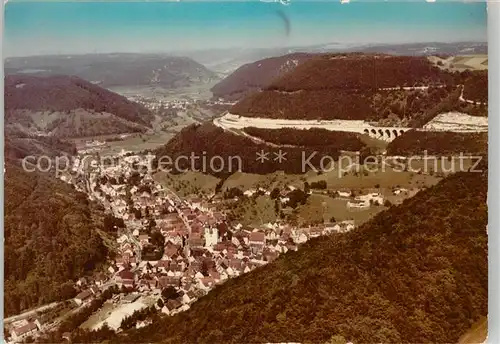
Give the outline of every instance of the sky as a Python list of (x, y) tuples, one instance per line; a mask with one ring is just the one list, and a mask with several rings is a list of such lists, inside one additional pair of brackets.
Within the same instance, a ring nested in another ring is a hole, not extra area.
[[(210, 1), (152, 2), (33, 2), (14, 0), (6, 3), (4, 18), (5, 22), (4, 57), (53, 54), (107, 53), (112, 52), (152, 52), (173, 53), (184, 50), (199, 50), (215, 48), (257, 48), (280, 47), (335, 43), (349, 45), (390, 43), (487, 41), (486, 3), (441, 2), (429, 3), (422, 1), (353, 1), (348, 4), (342, 4), (338, 1), (291, 0), (289, 6), (269, 2), (249, 1), (214, 2)], [(285, 18), (289, 18), (290, 30), (287, 35)]]

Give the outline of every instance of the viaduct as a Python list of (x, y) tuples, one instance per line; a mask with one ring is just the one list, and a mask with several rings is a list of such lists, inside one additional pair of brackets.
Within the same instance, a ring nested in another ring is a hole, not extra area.
[(243, 129), (247, 127), (253, 127), (265, 129), (273, 129), (290, 128), (303, 129), (320, 128), (333, 131), (338, 131), (351, 132), (365, 134), (373, 138), (390, 142), (407, 131), (414, 129), (407, 127), (376, 127), (367, 122), (360, 120), (297, 120), (279, 119), (257, 118), (244, 117), (226, 113), (221, 117), (214, 119), (213, 124), (226, 130)]

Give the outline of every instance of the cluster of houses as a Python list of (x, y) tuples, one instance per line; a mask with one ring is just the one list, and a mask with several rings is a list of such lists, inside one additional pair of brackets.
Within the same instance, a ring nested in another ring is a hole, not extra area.
[(45, 330), (45, 324), (43, 320), (39, 318), (33, 319), (26, 319), (20, 320), (11, 324), (10, 329), (10, 335), (11, 341), (16, 342), (21, 342), (29, 337), (35, 338), (39, 331)]
[(360, 195), (356, 196), (353, 200), (349, 200), (347, 203), (347, 208), (350, 209), (354, 210), (359, 209), (366, 209), (370, 207), (371, 206), (379, 206), (384, 204), (384, 196), (379, 193), (369, 193), (365, 195)]
[[(281, 204), (285, 204), (290, 201), (290, 197), (287, 195), (291, 192), (297, 189), (296, 187), (292, 185), (288, 185), (287, 187), (280, 191), (277, 197)], [(253, 188), (243, 191), (243, 195), (247, 197), (252, 197), (256, 195), (260, 195), (271, 196), (271, 191), (268, 190), (261, 187), (257, 187), (259, 188)], [(310, 195), (311, 191), (309, 191)]]
[(79, 306), (83, 305), (89, 302), (96, 296), (101, 292), (98, 286), (103, 285), (106, 280), (105, 276), (101, 274), (94, 280), (95, 284), (86, 279), (88, 278), (82, 277), (76, 282), (76, 287), (80, 289), (80, 292), (72, 300)]
[[(170, 190), (159, 185), (145, 172), (141, 172), (133, 187), (127, 181), (134, 171), (130, 166), (147, 163), (138, 156), (123, 156), (119, 164), (103, 168), (98, 171), (99, 178), (114, 179), (114, 183), (93, 182), (91, 188), (100, 190), (92, 195), (102, 201), (115, 216), (123, 220), (125, 228), (120, 230), (117, 240), (117, 255), (108, 270), (114, 283), (129, 290), (141, 293), (160, 292), (170, 287), (176, 289), (177, 297), (165, 301), (161, 311), (170, 315), (188, 308), (193, 301), (205, 294), (216, 285), (222, 283), (231, 278), (247, 273), (276, 259), (279, 255), (291, 250), (297, 250), (298, 246), (313, 238), (336, 232), (345, 232), (354, 229), (354, 223), (350, 221), (298, 228), (286, 224), (278, 223), (267, 224), (257, 228), (234, 224), (229, 224), (217, 201), (203, 199), (195, 195), (180, 199)], [(91, 287), (82, 291), (74, 300), (79, 304), (87, 302), (94, 294)], [(250, 197), (256, 193), (271, 194), (267, 190), (261, 188), (244, 191), (244, 195)], [(159, 256), (154, 259), (143, 252), (159, 252)], [(158, 247), (157, 233), (161, 234), (163, 247)], [(286, 200), (286, 192), (281, 192), (280, 197), (282, 202)], [(140, 216), (130, 211), (131, 207), (140, 212)], [(284, 191), (294, 191), (293, 186)]]
[(219, 222), (211, 227), (206, 227), (203, 233), (194, 240), (189, 240), (183, 245), (176, 228), (179, 222), (173, 221), (170, 225), (172, 229), (166, 232), (166, 241), (164, 255), (161, 260), (153, 261), (141, 261), (136, 268), (129, 266), (122, 266), (118, 272), (116, 280), (119, 287), (123, 286), (141, 292), (157, 292), (170, 287), (175, 288), (179, 296), (166, 302), (162, 309), (163, 313), (171, 315), (189, 308), (190, 304), (205, 294), (216, 285), (222, 283), (231, 278), (247, 273), (276, 259), (282, 253), (292, 250), (296, 250), (299, 245), (312, 238), (335, 232), (344, 232), (354, 228), (354, 223), (350, 221), (339, 223), (296, 229), (289, 226), (270, 225), (262, 229), (240, 226), (238, 230), (230, 227), (224, 222)]

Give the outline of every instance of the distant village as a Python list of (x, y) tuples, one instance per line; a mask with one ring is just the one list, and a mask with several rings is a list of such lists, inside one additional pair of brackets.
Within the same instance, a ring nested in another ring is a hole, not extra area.
[[(163, 99), (159, 99), (155, 97), (147, 97), (138, 95), (140, 96), (132, 96), (128, 99), (142, 105), (150, 110), (154, 111), (165, 110), (186, 111), (189, 107), (196, 103), (196, 101), (191, 99), (175, 99), (169, 100)], [(215, 105), (233, 105), (235, 102), (231, 102), (221, 99), (215, 100), (207, 100), (203, 102), (208, 106)]]

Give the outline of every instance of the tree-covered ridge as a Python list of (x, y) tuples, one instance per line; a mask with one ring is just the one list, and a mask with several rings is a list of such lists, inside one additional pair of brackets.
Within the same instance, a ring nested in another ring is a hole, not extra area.
[(289, 73), (274, 81), (267, 89), (291, 92), (302, 90), (339, 90), (352, 89), (361, 90), (398, 87), (444, 85), (454, 85), (454, 79), (451, 74), (445, 72), (432, 64), (426, 57), (406, 56), (395, 56), (379, 54), (326, 54), (308, 60)]
[(465, 154), (487, 154), (488, 146), (488, 133), (474, 133), (442, 132), (418, 131), (411, 130), (393, 140), (387, 147), (387, 153), (390, 155), (408, 156), (413, 155), (422, 155), (426, 150), (428, 155), (437, 155), (442, 156), (449, 155), (453, 155), (461, 153)]
[(122, 96), (75, 76), (56, 75), (52, 76), (10, 75), (5, 78), (5, 115), (6, 122), (16, 122), (16, 110), (47, 111), (69, 112), (76, 109), (92, 110), (96, 112), (105, 112), (113, 114), (122, 119), (142, 125), (150, 125), (153, 115), (143, 106), (133, 102)]
[(255, 62), (246, 64), (240, 67), (228, 76), (211, 88), (211, 91), (216, 98), (234, 99), (237, 100), (254, 91), (258, 91), (267, 86), (277, 77), (289, 72), (308, 59), (315, 56), (314, 54), (304, 53), (294, 53), (286, 55), (259, 60)]
[(350, 132), (332, 131), (318, 128), (304, 129), (287, 128), (277, 129), (267, 129), (252, 127), (242, 129), (248, 134), (270, 143), (281, 145), (289, 145), (302, 147), (321, 146), (327, 146), (333, 148), (338, 148), (339, 150), (358, 151), (365, 147), (365, 145), (359, 138), (359, 134)]
[[(190, 157), (193, 153), (195, 157), (206, 157), (206, 163), (200, 158), (194, 160), (193, 165), (189, 159), (179, 159), (177, 165), (161, 165), (164, 172), (168, 167), (177, 172), (194, 168), (200, 171), (222, 177), (227, 176), (237, 171), (239, 166), (243, 172), (262, 174), (272, 173), (278, 171), (293, 174), (299, 174), (309, 171), (313, 167), (319, 169), (324, 155), (336, 160), (341, 154), (341, 150), (356, 150), (364, 146), (357, 137), (348, 133), (334, 133), (340, 137), (344, 137), (349, 139), (332, 141), (332, 144), (326, 144), (318, 146), (310, 145), (299, 147), (272, 147), (264, 143), (257, 142), (248, 137), (223, 130), (212, 123), (190, 125), (182, 130), (165, 145), (157, 148), (154, 152), (159, 161), (167, 162), (163, 157), (168, 157), (174, 162), (180, 157)], [(222, 157), (225, 164), (215, 163), (213, 168), (209, 165), (214, 157)], [(279, 149), (287, 158), (281, 161), (273, 159)], [(260, 162), (256, 161), (261, 151), (269, 153), (264, 161)], [(264, 128), (262, 133), (267, 132)], [(224, 167), (218, 170), (220, 166)]]
[(361, 54), (325, 54), (310, 58), (291, 71), (277, 78), (268, 86), (245, 97), (232, 107), (230, 112), (234, 114), (249, 117), (319, 120), (341, 119), (350, 120), (382, 121), (384, 125), (398, 125), (420, 127), (439, 113), (450, 111), (466, 112), (472, 115), (487, 116), (487, 107), (459, 100), (464, 85), (464, 97), (472, 99), (487, 99), (487, 80), (484, 73), (468, 71), (460, 73), (443, 70), (432, 64), (426, 57)]
[(159, 342), (168, 343), (239, 343), (294, 342), (324, 343), (334, 336), (358, 343), (455, 343), (476, 319), (487, 314), (487, 170), (482, 173), (458, 173), (447, 178), (434, 187), (425, 190), (398, 206), (394, 206), (376, 216), (373, 220), (349, 233), (323, 237), (309, 241), (296, 252), (289, 252), (270, 264), (227, 282), (193, 304), (190, 310), (173, 317), (167, 317), (145, 328), (129, 332), (114, 339), (115, 343)]
[(15, 314), (24, 309), (54, 301), (67, 299), (72, 297), (77, 293), (73, 287), (74, 280), (95, 268), (107, 256), (107, 250), (96, 230), (100, 224), (93, 221), (91, 207), (84, 194), (75, 191), (70, 185), (43, 174), (25, 172), (17, 165), (6, 162), (5, 183), (5, 216), (4, 220), (5, 232), (5, 303), (4, 310), (6, 315)]

